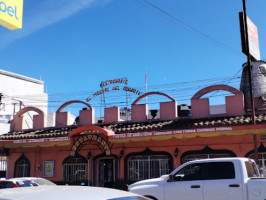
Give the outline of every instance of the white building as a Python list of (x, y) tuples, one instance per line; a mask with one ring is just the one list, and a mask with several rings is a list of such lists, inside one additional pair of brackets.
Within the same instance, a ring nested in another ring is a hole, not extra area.
[[(39, 80), (16, 74), (2, 70), (0, 70), (0, 134), (9, 132), (10, 128), (10, 122), (13, 118), (14, 114), (15, 114), (22, 108), (29, 106), (33, 106), (38, 108), (42, 110), (47, 115), (48, 99), (48, 94), (44, 93), (44, 82)], [(27, 128), (32, 128), (32, 117), (34, 113), (26, 113), (25, 117)]]

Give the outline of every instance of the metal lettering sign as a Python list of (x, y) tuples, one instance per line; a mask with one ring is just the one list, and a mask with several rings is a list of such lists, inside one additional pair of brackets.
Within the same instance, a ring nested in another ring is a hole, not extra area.
[(1, 25), (11, 30), (21, 29), (22, 27), (23, 6), (23, 0), (0, 0), (0, 25)]
[(107, 156), (111, 155), (111, 149), (107, 142), (101, 136), (94, 134), (88, 134), (90, 135), (85, 135), (81, 136), (77, 139), (72, 147), (70, 152), (70, 156), (75, 156), (75, 155), (80, 148), (84, 142), (89, 141), (94, 141), (98, 143), (104, 150)]

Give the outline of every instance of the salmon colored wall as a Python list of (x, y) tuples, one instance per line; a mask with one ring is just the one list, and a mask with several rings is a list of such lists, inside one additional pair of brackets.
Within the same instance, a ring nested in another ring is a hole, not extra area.
[[(224, 136), (203, 138), (199, 137), (188, 139), (176, 139), (157, 141), (133, 142), (112, 144), (112, 155), (119, 157), (121, 150), (125, 151), (123, 155), (119, 160), (120, 166), (120, 179), (124, 179), (124, 162), (125, 156), (131, 153), (135, 153), (142, 152), (148, 148), (152, 151), (160, 151), (167, 152), (172, 155), (173, 161), (173, 168), (177, 167), (181, 164), (180, 161), (182, 154), (188, 151), (202, 150), (207, 146), (212, 149), (217, 150), (229, 150), (235, 153), (239, 157), (244, 157), (246, 154), (254, 149), (253, 140), (253, 135), (245, 135), (241, 136)], [(64, 159), (69, 156), (69, 153), (72, 145), (68, 146), (58, 147), (59, 146), (48, 147), (16, 148), (10, 149), (9, 156), (8, 178), (14, 177), (14, 168), (16, 160), (23, 154), (30, 160), (31, 169), (30, 167), (30, 176), (43, 177), (43, 162), (51, 160), (55, 161), (54, 177), (48, 179), (54, 181), (62, 181), (62, 164)], [(90, 162), (90, 171), (92, 168), (92, 161), (94, 157), (102, 154), (102, 152), (95, 144), (91, 143), (90, 145), (86, 145), (81, 149), (80, 154), (86, 158), (89, 151), (91, 153)], [(94, 184), (97, 177), (97, 158), (94, 163)], [(174, 155), (175, 149), (178, 148), (178, 154), (177, 159)], [(258, 136), (258, 148), (262, 142)], [(40, 164), (40, 170), (35, 169)], [(92, 179), (92, 173), (88, 179)], [(266, 147), (266, 140), (264, 145)]]

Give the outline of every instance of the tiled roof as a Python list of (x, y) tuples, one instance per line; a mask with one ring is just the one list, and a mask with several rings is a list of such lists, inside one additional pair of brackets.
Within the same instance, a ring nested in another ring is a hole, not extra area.
[[(250, 116), (236, 116), (232, 117), (221, 117), (201, 119), (182, 118), (175, 120), (160, 121), (154, 120), (143, 122), (136, 123), (130, 122), (125, 122), (109, 124), (94, 124), (97, 126), (114, 131), (116, 135), (117, 134), (123, 134), (127, 133), (156, 131), (171, 130), (179, 129), (200, 128), (208, 127), (227, 126), (234, 126), (247, 125), (252, 124), (252, 120)], [(66, 137), (73, 130), (79, 126), (76, 125), (74, 126), (70, 126), (62, 128), (47, 128), (39, 130), (25, 130), (17, 132), (11, 132), (0, 136), (0, 140), (7, 140), (28, 139), (32, 139), (54, 137)], [(256, 117), (256, 124), (266, 124), (266, 114), (261, 114)]]
[(37, 130), (24, 130), (15, 132), (11, 132), (6, 134), (0, 135), (0, 140), (8, 140), (25, 139), (35, 139), (39, 138), (58, 137), (64, 137), (68, 136), (69, 132), (70, 132), (78, 126), (67, 126), (69, 127), (59, 128), (48, 128)]

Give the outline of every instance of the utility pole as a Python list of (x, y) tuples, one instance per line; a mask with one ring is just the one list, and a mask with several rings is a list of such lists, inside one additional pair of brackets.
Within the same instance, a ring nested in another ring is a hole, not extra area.
[[(252, 121), (253, 125), (256, 125), (256, 120), (254, 102), (253, 88), (252, 79), (252, 72), (251, 59), (249, 46), (248, 29), (247, 21), (246, 6), (245, 0), (241, 0), (243, 1), (243, 10), (244, 22), (244, 26), (246, 42), (247, 54), (248, 72), (249, 80), (250, 98), (252, 117)], [(258, 157), (257, 140), (257, 135), (255, 134), (253, 134), (254, 146), (255, 156), (255, 160), (258, 165)]]

